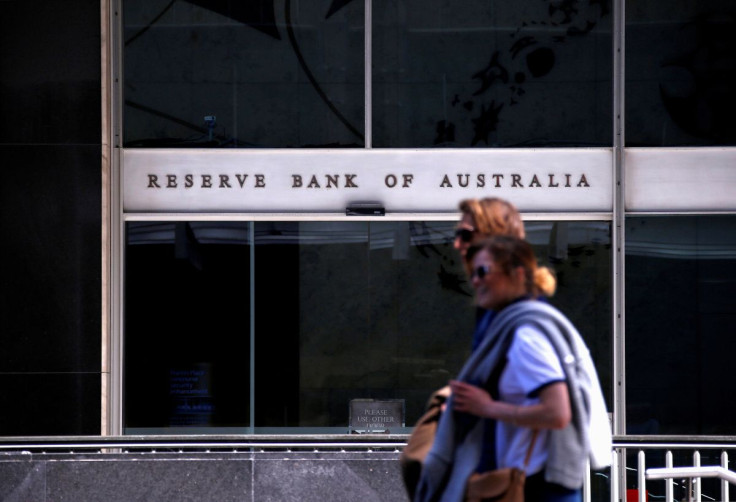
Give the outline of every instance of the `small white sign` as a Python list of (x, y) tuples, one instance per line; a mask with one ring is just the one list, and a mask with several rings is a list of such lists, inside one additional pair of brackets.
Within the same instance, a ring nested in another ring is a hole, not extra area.
[(401, 399), (378, 400), (374, 399), (354, 399), (350, 401), (349, 420), (349, 433), (388, 433), (395, 432), (399, 429), (405, 427), (404, 413), (405, 405), (405, 401)]

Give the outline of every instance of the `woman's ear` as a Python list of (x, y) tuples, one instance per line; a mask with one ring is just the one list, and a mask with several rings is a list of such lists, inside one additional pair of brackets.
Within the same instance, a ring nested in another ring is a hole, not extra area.
[(526, 290), (526, 275), (525, 270), (523, 266), (517, 266), (512, 269), (512, 277), (515, 283), (521, 286)]

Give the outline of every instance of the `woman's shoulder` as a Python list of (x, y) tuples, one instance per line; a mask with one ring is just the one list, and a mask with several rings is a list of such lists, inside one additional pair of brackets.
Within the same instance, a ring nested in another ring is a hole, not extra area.
[(530, 380), (537, 384), (555, 380), (560, 376), (561, 370), (558, 356), (548, 337), (536, 327), (532, 325), (525, 324), (520, 326), (515, 330), (513, 340), (507, 354), (508, 361), (519, 371), (529, 375)]
[(522, 323), (515, 329), (510, 351), (514, 351), (524, 353), (554, 352), (554, 348), (550, 342), (548, 337), (536, 324)]
[(540, 298), (527, 298), (515, 302), (503, 309), (500, 313), (511, 321), (519, 322), (523, 322), (528, 319), (538, 319), (548, 317), (565, 316), (557, 308), (552, 305), (546, 297)]

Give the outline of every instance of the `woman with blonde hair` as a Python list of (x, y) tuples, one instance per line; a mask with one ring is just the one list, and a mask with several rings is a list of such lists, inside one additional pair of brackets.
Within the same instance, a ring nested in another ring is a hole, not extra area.
[[(463, 199), (459, 204), (461, 216), (456, 228), (454, 243), (454, 247), (460, 254), (466, 266), (466, 270), (469, 276), (471, 271), (467, 268), (466, 252), (473, 243), (497, 235), (509, 235), (521, 239), (525, 239), (525, 229), (520, 213), (514, 205), (508, 201), (494, 197), (478, 199)], [(476, 328), (473, 335), (471, 346), (473, 350), (479, 345), (487, 326), (493, 318), (496, 312), (478, 306), (476, 313)]]
[(549, 268), (539, 266), (529, 242), (510, 236), (496, 236), (468, 247), (466, 258), (470, 266), (477, 305), (496, 312), (479, 346), (471, 355), (456, 379), (450, 382), (452, 393), (442, 414), (432, 448), (425, 459), (415, 497), (416, 501), (462, 501), (479, 474), (508, 466), (526, 471), (525, 502), (579, 502), (588, 460), (593, 468), (602, 468), (610, 463), (611, 439), (606, 410), (598, 378), (587, 347), (574, 326), (559, 310), (537, 298), (552, 295), (557, 284)]
[(463, 258), (473, 241), (497, 235), (510, 235), (521, 239), (525, 238), (524, 225), (520, 213), (514, 205), (503, 199), (493, 197), (480, 199), (466, 199), (460, 202), (459, 207), (461, 218), (456, 229), (454, 245)]

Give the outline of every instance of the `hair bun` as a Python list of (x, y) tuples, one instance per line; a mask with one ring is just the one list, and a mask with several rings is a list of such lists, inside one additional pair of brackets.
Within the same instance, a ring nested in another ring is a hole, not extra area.
[(540, 266), (535, 269), (534, 274), (534, 283), (539, 292), (545, 296), (552, 296), (556, 289), (556, 279), (551, 269), (545, 266)]

